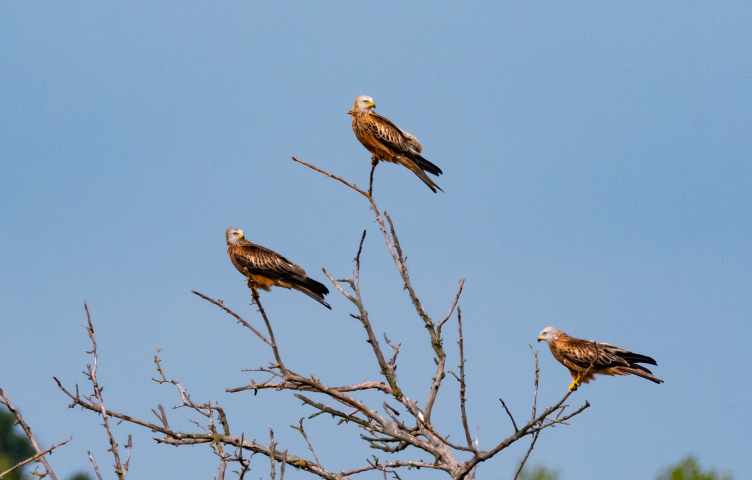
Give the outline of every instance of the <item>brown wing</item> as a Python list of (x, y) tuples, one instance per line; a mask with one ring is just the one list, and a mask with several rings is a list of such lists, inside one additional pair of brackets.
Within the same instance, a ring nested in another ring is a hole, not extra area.
[(407, 134), (387, 119), (375, 113), (371, 112), (370, 114), (361, 116), (360, 120), (362, 124), (375, 138), (397, 154), (405, 155), (411, 157), (422, 152), (422, 147), (414, 136)]
[(596, 351), (596, 343), (568, 336), (556, 340), (554, 344), (556, 352), (555, 355), (559, 361), (569, 368), (576, 371), (585, 371), (592, 364), (594, 370), (599, 370), (617, 366), (629, 366), (629, 362), (615, 354), (618, 351), (624, 350), (607, 344), (597, 344), (597, 354)]
[(291, 262), (284, 257), (262, 246), (254, 245), (250, 243), (246, 245), (231, 245), (228, 250), (236, 267), (243, 274), (247, 268), (248, 273), (255, 275), (260, 275), (272, 279), (285, 279), (289, 278), (301, 280), (306, 279), (306, 273), (303, 268), (298, 265)]

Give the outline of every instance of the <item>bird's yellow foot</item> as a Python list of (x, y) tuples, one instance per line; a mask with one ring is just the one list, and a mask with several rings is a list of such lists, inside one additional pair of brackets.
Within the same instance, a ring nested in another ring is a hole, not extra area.
[(576, 391), (579, 385), (577, 383), (573, 382), (569, 387), (569, 391), (571, 392)]

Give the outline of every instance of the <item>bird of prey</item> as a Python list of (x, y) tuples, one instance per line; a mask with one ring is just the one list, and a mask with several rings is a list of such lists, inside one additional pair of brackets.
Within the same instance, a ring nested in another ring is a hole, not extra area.
[(326, 286), (308, 277), (303, 268), (273, 251), (261, 246), (253, 244), (244, 237), (243, 230), (236, 228), (227, 228), (226, 233), (227, 251), (233, 264), (238, 271), (248, 278), (246, 283), (250, 286), (251, 280), (257, 288), (269, 291), (274, 286), (297, 290), (309, 296), (331, 310), (330, 305), (324, 301), (324, 296), (330, 292)]
[(622, 348), (605, 343), (598, 343), (572, 337), (552, 327), (547, 327), (538, 335), (538, 343), (542, 340), (547, 342), (551, 352), (555, 359), (569, 369), (573, 380), (568, 390), (573, 391), (577, 389), (581, 383), (589, 383), (595, 374), (612, 375), (624, 375), (633, 374), (659, 384), (664, 382), (653, 376), (652, 372), (638, 363), (657, 365), (653, 358), (628, 351)]
[(421, 156), (423, 148), (415, 137), (399, 128), (389, 120), (375, 113), (375, 104), (372, 98), (367, 96), (358, 96), (355, 100), (353, 109), (347, 113), (353, 117), (352, 128), (357, 138), (366, 149), (372, 153), (372, 163), (374, 167), (381, 160), (402, 165), (417, 175), (434, 193), (441, 189), (427, 176), (426, 172), (436, 176), (443, 174), (441, 169)]

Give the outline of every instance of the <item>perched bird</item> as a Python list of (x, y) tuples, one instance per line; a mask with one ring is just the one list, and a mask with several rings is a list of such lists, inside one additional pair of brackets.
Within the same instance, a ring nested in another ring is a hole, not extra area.
[(331, 310), (330, 305), (324, 301), (324, 296), (330, 293), (326, 286), (308, 277), (302, 267), (289, 261), (284, 257), (266, 248), (252, 243), (245, 238), (243, 230), (236, 228), (227, 228), (226, 233), (227, 251), (233, 264), (237, 270), (249, 279), (246, 283), (250, 286), (249, 281), (253, 281), (257, 288), (269, 291), (272, 286), (294, 289), (307, 295)]
[[(595, 374), (612, 375), (624, 375), (633, 374), (659, 384), (664, 382), (653, 376), (652, 372), (638, 363), (657, 365), (653, 358), (631, 352), (621, 348), (605, 343), (598, 343), (572, 337), (552, 327), (547, 327), (538, 335), (538, 343), (542, 340), (547, 342), (554, 358), (570, 370), (573, 381), (569, 388), (570, 392), (576, 390), (581, 383), (589, 383)], [(592, 368), (588, 370), (592, 362)]]
[(423, 148), (415, 137), (399, 128), (387, 119), (375, 113), (375, 104), (372, 98), (367, 96), (359, 96), (355, 100), (353, 109), (347, 113), (353, 117), (352, 128), (357, 138), (372, 155), (373, 167), (380, 160), (403, 165), (417, 175), (435, 194), (440, 189), (424, 172), (437, 176), (443, 173), (441, 169), (421, 156)]

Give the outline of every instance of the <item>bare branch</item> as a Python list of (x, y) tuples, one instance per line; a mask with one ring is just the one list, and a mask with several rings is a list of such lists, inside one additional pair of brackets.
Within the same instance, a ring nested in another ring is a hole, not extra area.
[(532, 409), (531, 421), (535, 419), (537, 408), (537, 397), (539, 382), (539, 373), (540, 373), (538, 352), (534, 350), (532, 346), (529, 345), (534, 354), (535, 362), (535, 380), (534, 399)]
[(538, 431), (533, 434), (533, 438), (531, 442), (530, 446), (517, 471), (513, 480), (517, 480), (529, 456), (532, 451), (540, 433), (540, 431)]
[(240, 323), (249, 329), (261, 339), (270, 346), (272, 346), (271, 342), (262, 334), (249, 323), (236, 314), (231, 310), (225, 306), (222, 300), (214, 300), (198, 292), (191, 290), (191, 292), (200, 297), (219, 307), (237, 319), (239, 324)]
[(275, 470), (275, 466), (276, 462), (275, 455), (276, 451), (275, 450), (277, 444), (274, 439), (273, 429), (270, 428), (270, 444), (269, 449), (271, 453), (269, 457), (271, 465), (270, 470), (270, 476), (271, 480), (275, 480), (276, 475)]
[(266, 325), (270, 340), (269, 344), (272, 349), (278, 366), (283, 374), (286, 375), (286, 369), (281, 359), (270, 322), (260, 301), (259, 294), (250, 274), (248, 274), (248, 284), (251, 290), (251, 294), (254, 302), (258, 308)]
[[(318, 389), (305, 385), (296, 384), (294, 380), (290, 380), (283, 383), (267, 383), (255, 384), (224, 390), (229, 393), (235, 393), (248, 390), (252, 390), (256, 391), (266, 389), (282, 390), (283, 389), (301, 391), (319, 391)], [(382, 382), (372, 381), (359, 384), (337, 387), (331, 387), (332, 390), (342, 392), (349, 392), (365, 390), (379, 390), (387, 394), (392, 394), (391, 388)]]
[(382, 373), (391, 387), (391, 392), (394, 397), (398, 399), (402, 398), (402, 393), (398, 386), (395, 371), (396, 367), (387, 363), (372, 328), (368, 317), (368, 313), (364, 307), (361, 299), (358, 279), (359, 271), (359, 255), (356, 259), (356, 271), (355, 278), (351, 281), (351, 285), (356, 295), (353, 297), (345, 292), (337, 283), (329, 272), (323, 269), (324, 273), (335, 286), (339, 290), (355, 304), (359, 311), (358, 319), (366, 330), (368, 338), (367, 342), (371, 345)]
[(302, 161), (294, 157), (291, 157), (294, 161), (304, 165), (327, 176), (336, 180), (342, 183), (361, 194), (367, 198), (370, 198), (370, 195), (357, 187), (336, 176), (329, 173), (312, 165)]
[(97, 476), (98, 480), (102, 480), (102, 477), (99, 469), (93, 457), (92, 453), (89, 451), (87, 452), (89, 456), (89, 457), (94, 469), (95, 473)]
[(511, 413), (507, 407), (504, 402), (501, 398), (499, 398), (500, 402), (501, 402), (504, 409), (505, 409), (513, 424), (515, 431), (516, 433), (518, 430), (516, 423)]
[[(435, 349), (438, 356), (436, 361), (437, 369), (435, 376), (433, 377), (428, 399), (424, 408), (426, 423), (430, 424), (432, 409), (437, 397), (439, 389), (444, 378), (446, 376), (444, 372), (446, 360), (446, 356), (442, 349)], [(442, 327), (451, 316), (457, 304), (463, 289), (465, 279), (461, 279), (459, 284), (459, 288), (456, 296), (445, 319), (438, 324), (435, 337), (436, 343), (441, 344), (443, 340), (441, 338), (441, 331)]]
[(292, 425), (289, 427), (299, 431), (306, 441), (308, 445), (309, 449), (312, 453), (317, 464), (321, 464), (320, 463), (316, 455), (311, 443), (308, 438), (305, 432), (303, 425), (304, 420), (302, 417), (299, 421), (299, 427), (296, 427)]
[(460, 361), (459, 369), (460, 371), (460, 390), (461, 412), (463, 427), (465, 432), (468, 448), (473, 449), (472, 437), (471, 436), (469, 430), (465, 404), (466, 402), (465, 394), (466, 390), (466, 385), (464, 371), (464, 365), (465, 361), (464, 356), (464, 344), (462, 328), (461, 313), (459, 306), (457, 310), (458, 314), (459, 345)]
[(341, 472), (340, 475), (347, 476), (374, 470), (381, 470), (384, 468), (396, 468), (400, 467), (415, 468), (424, 468), (446, 470), (445, 468), (438, 467), (433, 463), (418, 461), (400, 461), (370, 464), (366, 467), (344, 471)]
[(115, 470), (116, 474), (120, 480), (124, 480), (128, 471), (123, 468), (117, 447), (118, 447), (111, 430), (109, 419), (104, 404), (101, 387), (99, 385), (97, 377), (98, 359), (98, 353), (96, 339), (87, 304), (84, 302), (88, 325), (85, 326), (93, 346), (91, 353), (94, 358), (93, 367), (87, 364), (87, 375), (93, 386), (95, 396), (98, 402), (98, 406), (103, 418), (103, 423), (109, 439), (110, 444), (110, 448), (115, 460)]
[(440, 321), (437, 327), (437, 332), (440, 334), (442, 326), (448, 321), (452, 314), (458, 302), (464, 286), (465, 279), (461, 279), (459, 283), (459, 288), (455, 298), (450, 308), (450, 310), (444, 320)]
[(0, 473), (0, 480), (4, 477), (9, 473), (29, 463), (39, 460), (43, 456), (51, 452), (55, 449), (69, 442), (73, 437), (52, 446), (45, 450), (36, 454), (29, 458), (17, 464), (4, 472)]
[[(39, 454), (43, 452), (40, 448), (35, 439), (30, 427), (28, 425), (24, 420), (20, 412), (12, 403), (0, 387), (0, 397), (2, 398), (2, 402), (14, 416), (19, 425), (21, 426), (35, 451)], [(46, 475), (49, 475), (52, 480), (57, 480), (57, 477), (43, 454), (39, 458), (45, 469)]]

